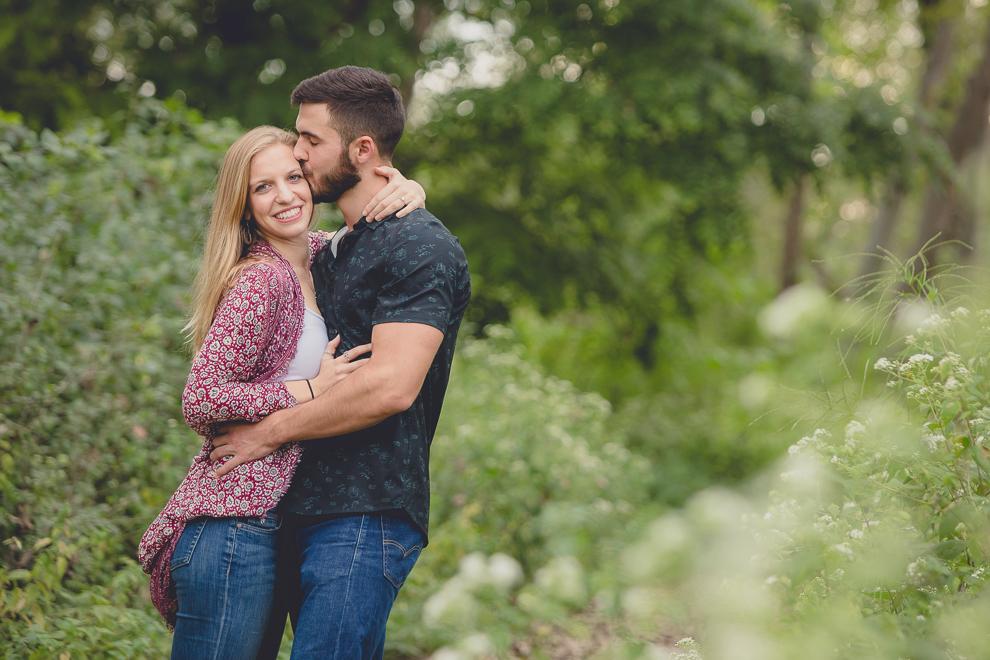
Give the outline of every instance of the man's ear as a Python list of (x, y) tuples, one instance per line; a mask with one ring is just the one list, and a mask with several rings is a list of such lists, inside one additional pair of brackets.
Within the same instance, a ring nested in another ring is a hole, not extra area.
[(352, 142), (350, 147), (352, 159), (356, 164), (364, 164), (375, 159), (378, 154), (377, 147), (371, 137), (367, 136), (361, 136)]

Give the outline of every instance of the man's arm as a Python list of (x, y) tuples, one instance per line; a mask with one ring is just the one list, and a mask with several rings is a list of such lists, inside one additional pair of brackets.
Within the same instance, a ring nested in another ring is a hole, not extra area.
[(410, 407), (418, 395), (444, 335), (439, 329), (421, 323), (382, 323), (374, 326), (372, 333), (372, 355), (367, 364), (313, 401), (273, 413), (257, 424), (236, 424), (228, 426), (225, 433), (215, 438), (211, 460), (215, 461), (225, 456), (232, 457), (215, 471), (219, 478), (241, 463), (264, 457), (286, 442), (336, 436), (372, 426)]

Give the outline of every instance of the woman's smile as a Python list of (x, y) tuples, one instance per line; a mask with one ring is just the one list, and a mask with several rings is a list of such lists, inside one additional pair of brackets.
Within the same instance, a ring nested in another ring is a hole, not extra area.
[(281, 222), (289, 223), (294, 221), (301, 217), (303, 206), (301, 205), (297, 205), (276, 214), (274, 217)]

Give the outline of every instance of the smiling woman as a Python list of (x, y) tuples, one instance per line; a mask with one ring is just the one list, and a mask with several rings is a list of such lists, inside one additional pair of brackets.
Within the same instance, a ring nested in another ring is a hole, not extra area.
[[(209, 459), (217, 423), (233, 420), (257, 421), (273, 411), (312, 399), (366, 363), (350, 360), (370, 350), (370, 346), (356, 347), (336, 359), (317, 306), (309, 266), (332, 236), (325, 232), (311, 232), (314, 204), (310, 186), (292, 152), (297, 137), (281, 129), (265, 126), (250, 131), (232, 144), (222, 163), (201, 268), (194, 285), (193, 311), (185, 330), (197, 354), (183, 396), (183, 412), (189, 425), (206, 438), (185, 479), (143, 537), (139, 551), (143, 569), (152, 575), (152, 599), (169, 626), (174, 627), (173, 658), (203, 657), (236, 658), (256, 658), (266, 630), (275, 586), (275, 559), (280, 517), (272, 511), (289, 484), (302, 449), (290, 445), (260, 460), (241, 465), (219, 480)], [(422, 188), (395, 172), (383, 192), (407, 196), (418, 207)]]

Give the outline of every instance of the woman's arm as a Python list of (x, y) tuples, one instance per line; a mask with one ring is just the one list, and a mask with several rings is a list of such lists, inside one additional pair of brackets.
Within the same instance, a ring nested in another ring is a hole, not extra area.
[(367, 364), (367, 360), (352, 361), (361, 355), (370, 352), (371, 344), (360, 345), (349, 350), (340, 356), (334, 357), (336, 349), (340, 342), (340, 335), (337, 335), (329, 344), (321, 359), (321, 366), (319, 374), (315, 378), (304, 380), (284, 381), (286, 387), (298, 403), (303, 403), (319, 396), (338, 382), (352, 373), (363, 365)]
[(188, 425), (201, 435), (206, 435), (211, 425), (218, 422), (241, 419), (256, 421), (276, 410), (296, 405), (296, 400), (283, 383), (254, 383), (248, 382), (256, 373), (258, 360), (265, 350), (278, 323), (282, 322), (277, 278), (272, 264), (260, 263), (247, 267), (222, 301), (212, 325), (194, 361), (182, 398), (183, 413)]
[(426, 194), (422, 186), (415, 181), (406, 179), (396, 168), (382, 166), (374, 168), (376, 173), (387, 178), (390, 182), (373, 197), (364, 210), (363, 215), (370, 220), (379, 220), (393, 213), (400, 218), (417, 208), (425, 208)]

